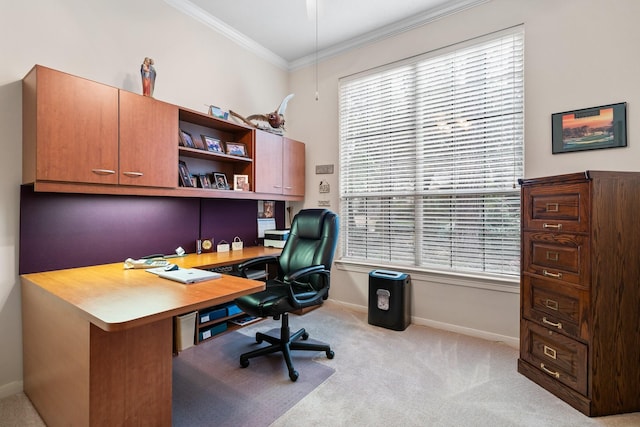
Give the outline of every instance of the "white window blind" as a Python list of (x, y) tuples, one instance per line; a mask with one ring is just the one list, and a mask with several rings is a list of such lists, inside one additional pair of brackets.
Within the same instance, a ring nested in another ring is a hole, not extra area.
[(387, 264), (453, 272), (518, 275), (520, 263), (520, 197), (517, 179), (523, 175), (523, 30), (517, 28), (364, 73), (340, 80), (340, 153), (341, 243), (343, 260), (383, 262)]

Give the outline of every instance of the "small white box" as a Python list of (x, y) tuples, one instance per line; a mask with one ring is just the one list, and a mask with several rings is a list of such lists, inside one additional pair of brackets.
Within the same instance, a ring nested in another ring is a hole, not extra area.
[(223, 240), (217, 245), (217, 252), (229, 252), (230, 248), (230, 247), (229, 243)]
[(287, 230), (265, 230), (265, 234), (264, 245), (265, 247), (284, 248), (286, 242), (288, 238), (290, 230), (286, 229)]
[(176, 351), (182, 351), (193, 346), (194, 345), (195, 331), (195, 323), (197, 312), (194, 312), (179, 316), (174, 317), (175, 329), (174, 327), (175, 335), (175, 343)]

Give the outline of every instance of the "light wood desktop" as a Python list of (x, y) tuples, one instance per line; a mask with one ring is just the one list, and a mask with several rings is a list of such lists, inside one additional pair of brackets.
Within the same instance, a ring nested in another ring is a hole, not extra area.
[[(122, 263), (111, 264), (22, 275), (23, 364), (24, 390), (47, 425), (95, 426), (134, 425), (171, 426), (172, 380), (173, 316), (231, 301), (237, 297), (265, 289), (263, 282), (226, 275), (216, 280), (187, 285), (160, 278), (142, 269), (125, 270)], [(280, 249), (249, 247), (239, 251), (190, 255), (169, 260), (179, 266), (208, 268), (234, 264), (257, 256), (280, 253)]]

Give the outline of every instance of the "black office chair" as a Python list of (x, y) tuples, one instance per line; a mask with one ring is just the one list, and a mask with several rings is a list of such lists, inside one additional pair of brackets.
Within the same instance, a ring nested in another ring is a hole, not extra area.
[(338, 238), (339, 222), (337, 214), (325, 209), (307, 209), (301, 211), (294, 217), (288, 238), (280, 256), (269, 256), (252, 259), (238, 266), (239, 271), (246, 277), (245, 271), (261, 266), (277, 265), (277, 277), (266, 281), (266, 290), (235, 299), (237, 306), (249, 315), (261, 317), (272, 317), (276, 320), (282, 317), (281, 329), (279, 338), (274, 337), (258, 332), (255, 339), (259, 344), (266, 341), (272, 345), (240, 355), (240, 367), (247, 368), (250, 358), (281, 351), (284, 357), (291, 381), (296, 381), (299, 375), (293, 367), (290, 350), (324, 351), (329, 359), (333, 358), (334, 354), (329, 345), (302, 342), (297, 339), (307, 340), (309, 335), (304, 328), (291, 335), (289, 326), (288, 313), (309, 307), (321, 305), (327, 298), (330, 285), (330, 271)]

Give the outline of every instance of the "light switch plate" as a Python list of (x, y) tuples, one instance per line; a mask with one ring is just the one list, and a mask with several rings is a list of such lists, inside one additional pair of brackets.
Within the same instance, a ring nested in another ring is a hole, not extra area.
[(333, 174), (334, 172), (334, 167), (333, 163), (328, 165), (316, 165), (316, 174)]

